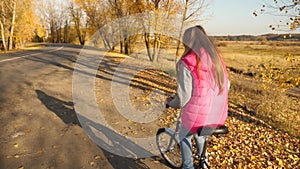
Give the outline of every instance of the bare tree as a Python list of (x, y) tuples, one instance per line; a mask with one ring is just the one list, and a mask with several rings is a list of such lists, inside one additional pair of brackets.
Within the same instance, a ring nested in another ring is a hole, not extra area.
[[(46, 36), (49, 40), (49, 41), (53, 43), (55, 42), (56, 34), (55, 30), (56, 30), (56, 9), (55, 4), (56, 6), (56, 0), (52, 1), (46, 0), (42, 0), (38, 2), (37, 1), (36, 7), (37, 5), (37, 12), (39, 17), (40, 17), (43, 27), (45, 27), (46, 32)], [(50, 37), (48, 37), (48, 35), (50, 32)]]
[(154, 21), (155, 19), (154, 24), (154, 35), (153, 48), (152, 59), (151, 61), (157, 62), (158, 60), (158, 56), (161, 44), (160, 41), (160, 35), (157, 33), (158, 29), (158, 12), (155, 12), (159, 10), (159, 4), (161, 0), (153, 0), (151, 1), (155, 4), (154, 5), (155, 16)]
[(260, 14), (266, 14), (274, 16), (276, 16), (278, 19), (276, 24), (270, 24), (269, 26), (272, 30), (287, 31), (299, 29), (300, 25), (300, 1), (298, 0), (266, 0), (259, 10), (255, 10), (253, 13), (254, 16), (258, 16)]
[[(204, 13), (204, 10), (208, 8), (209, 5), (207, 1), (205, 0), (184, 0), (184, 8), (182, 16), (181, 24), (180, 29), (179, 39), (183, 38), (182, 37), (183, 29), (188, 22), (192, 23), (196, 23), (204, 19), (200, 16)], [(181, 41), (177, 40), (176, 52), (176, 56), (179, 56), (179, 52), (180, 42)]]
[(153, 62), (158, 62), (159, 58), (160, 49), (161, 49), (162, 42), (166, 36), (161, 34), (162, 30), (172, 30), (173, 27), (177, 27), (174, 24), (168, 23), (168, 18), (172, 17), (175, 18), (179, 11), (178, 9), (179, 5), (178, 1), (170, 0), (150, 0), (152, 1), (147, 0), (144, 5), (144, 13), (149, 14), (145, 16), (143, 25), (144, 27), (144, 34), (143, 36), (149, 60)]
[(114, 30), (114, 28), (112, 28), (112, 33), (119, 36), (119, 43), (120, 53), (130, 54), (131, 50), (130, 50), (133, 44), (135, 37), (131, 36), (132, 30), (131, 28), (133, 24), (137, 24), (138, 21), (132, 23), (132, 20), (126, 18), (129, 16), (136, 13), (143, 12), (139, 10), (141, 6), (141, 0), (108, 0), (108, 5), (111, 10), (110, 12), (112, 20), (117, 19), (118, 25), (118, 30)]
[[(69, 6), (69, 0), (65, 1), (55, 0), (41, 0), (36, 2), (37, 9), (36, 12), (40, 19), (40, 23), (45, 30), (45, 36), (49, 39), (50, 42), (54, 43), (58, 43), (65, 42), (67, 37), (66, 33), (63, 36), (63, 31), (61, 31), (69, 28), (64, 25), (68, 25), (70, 21)], [(50, 37), (48, 38), (48, 37), (49, 32), (50, 33)]]
[(40, 26), (42, 29), (37, 30), (36, 34), (40, 34), (43, 35), (43, 41), (46, 41), (48, 39), (49, 27), (50, 23), (49, 22), (49, 17), (48, 13), (49, 13), (47, 9), (48, 9), (47, 4), (45, 0), (43, 0), (39, 2), (36, 1), (35, 7), (36, 5), (36, 11), (35, 11), (39, 19), (39, 22)]

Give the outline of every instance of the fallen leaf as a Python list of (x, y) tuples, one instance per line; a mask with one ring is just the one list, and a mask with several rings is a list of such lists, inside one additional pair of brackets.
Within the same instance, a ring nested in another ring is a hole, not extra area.
[(98, 155), (97, 155), (93, 158), (98, 159), (102, 158)]

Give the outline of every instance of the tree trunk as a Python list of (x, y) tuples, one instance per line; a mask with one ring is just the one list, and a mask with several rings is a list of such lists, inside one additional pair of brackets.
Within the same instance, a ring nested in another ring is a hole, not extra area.
[(160, 0), (155, 0), (155, 18), (154, 33), (154, 38), (153, 51), (152, 62), (156, 62), (158, 61), (158, 57), (160, 45), (160, 35), (157, 34), (158, 30), (158, 17), (159, 17), (157, 12), (156, 12), (158, 9)]
[(56, 43), (61, 43), (61, 28), (58, 28), (56, 31)]
[(176, 56), (175, 61), (176, 63), (177, 58), (179, 55), (180, 39), (181, 41), (182, 36), (183, 28), (187, 13), (188, 8), (188, 4), (189, 0), (186, 0), (185, 8), (184, 10), (183, 17), (181, 23), (180, 31), (179, 35), (179, 39), (177, 41), (176, 53), (175, 58)]
[(68, 38), (68, 20), (65, 21), (64, 34), (64, 41), (63, 39), (64, 43), (69, 43)]
[(86, 38), (85, 40), (86, 36), (86, 32), (87, 34), (86, 30), (88, 26), (88, 24), (86, 21), (84, 28), (82, 30), (81, 35), (82, 33), (82, 37), (81, 40), (82, 38), (81, 45), (84, 45), (85, 43)]
[(146, 47), (149, 60), (152, 61), (151, 52), (150, 53), (149, 39), (148, 35), (145, 31), (144, 36), (144, 38)]
[(7, 51), (7, 48), (5, 40), (4, 27), (2, 22), (0, 19), (0, 25), (1, 35), (3, 47), (5, 52)]
[(76, 18), (75, 21), (75, 26), (78, 38), (79, 41), (81, 45), (84, 45), (84, 39), (82, 38), (82, 34), (80, 30), (80, 22), (78, 18)]
[(124, 51), (127, 56), (129, 53), (129, 47), (128, 40), (126, 37), (124, 40)]
[(10, 28), (10, 32), (8, 40), (8, 50), (11, 50), (13, 45), (13, 40), (14, 28), (15, 24), (16, 10), (16, 1), (14, 0), (12, 1), (13, 5), (12, 19), (12, 23)]
[(120, 53), (123, 53), (123, 40), (121, 40), (120, 43)]
[(53, 42), (54, 44), (55, 38), (54, 40), (55, 36), (55, 32), (54, 25), (54, 21), (52, 17), (50, 23), (51, 39), (50, 39), (52, 44)]
[(160, 37), (158, 36), (155, 38), (153, 50), (153, 53), (152, 60), (153, 58), (152, 62), (158, 62), (160, 50), (161, 45), (160, 41)]
[(103, 35), (99, 30), (99, 34), (103, 42), (105, 49), (110, 49), (114, 50), (114, 47), (111, 47), (110, 43), (108, 39), (105, 34)]

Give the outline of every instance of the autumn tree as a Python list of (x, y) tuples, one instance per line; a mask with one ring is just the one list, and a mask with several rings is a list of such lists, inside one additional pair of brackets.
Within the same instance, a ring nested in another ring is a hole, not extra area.
[(32, 38), (35, 27), (35, 21), (36, 16), (34, 12), (34, 9), (32, 8), (33, 0), (2, 0), (0, 3), (0, 29), (2, 42), (4, 50), (11, 50), (13, 47), (18, 46), (23, 46), (21, 45)]
[(54, 42), (56, 41), (55, 38), (56, 33), (55, 32), (56, 29), (55, 28), (57, 16), (56, 15), (56, 10), (55, 4), (56, 6), (56, 0), (52, 1), (46, 0), (42, 0), (40, 1), (36, 1), (37, 12), (41, 22), (42, 26), (44, 26), (46, 30), (46, 38), (48, 38), (48, 34), (50, 34), (49, 40), (50, 42)]
[(5, 35), (6, 31), (5, 27), (6, 29), (6, 20), (8, 13), (7, 15), (7, 11), (5, 7), (6, 6), (5, 1), (0, 1), (0, 12), (1, 10), (0, 17), (0, 27), (2, 42), (3, 47), (6, 52), (7, 50), (6, 41), (6, 37)]
[[(112, 15), (112, 9), (108, 4), (109, 1), (105, 2), (97, 0), (86, 0), (84, 1), (80, 0), (75, 1), (75, 2), (77, 6), (77, 10), (81, 10), (86, 16), (85, 15), (86, 28), (82, 29), (86, 29), (86, 33), (91, 36), (108, 23), (113, 18)], [(101, 34), (101, 32), (100, 31), (101, 38), (106, 48), (111, 48), (111, 43), (108, 39), (105, 34)], [(75, 18), (74, 15), (74, 9), (73, 12), (71, 10), (72, 17)]]
[(8, 50), (11, 50), (13, 46), (13, 39), (15, 27), (16, 13), (16, 7), (17, 9), (16, 3), (17, 5), (16, 0), (11, 0), (9, 4), (8, 2), (8, 5), (7, 5), (11, 12), (11, 23), (9, 29), (8, 45), (7, 43), (8, 47)]
[[(176, 22), (179, 10), (180, 4), (178, 1), (170, 0), (152, 0), (150, 1), (146, 1), (145, 3), (144, 12), (149, 15), (147, 15), (144, 19), (144, 34), (143, 36), (145, 43), (149, 60), (153, 62), (157, 62), (159, 59), (159, 55), (161, 46), (163, 41), (166, 40), (166, 35), (161, 34), (161, 32), (167, 32), (161, 30), (165, 30), (174, 31), (176, 32), (177, 22)], [(173, 20), (172, 24), (169, 20)]]
[[(31, 1), (25, 0), (18, 0), (17, 2), (17, 6), (19, 6), (18, 11), (17, 9), (16, 14), (15, 32), (14, 34), (15, 38), (14, 38), (16, 46), (23, 47), (25, 43), (26, 42), (31, 40), (34, 36), (34, 31), (38, 26), (38, 20), (33, 8), (33, 4)], [(21, 7), (22, 5), (22, 9)]]
[(39, 22), (35, 30), (35, 35), (37, 38), (38, 39), (42, 39), (42, 41), (46, 41), (48, 37), (49, 25), (47, 11), (45, 8), (46, 8), (46, 4), (45, 1), (40, 1), (39, 4), (36, 0), (35, 7), (36, 5), (36, 9), (35, 11), (37, 15), (38, 19), (37, 21)]
[[(65, 34), (69, 27), (68, 26), (70, 22), (69, 11), (69, 2), (70, 0), (63, 1), (59, 0), (38, 0), (40, 1), (36, 1), (36, 12), (40, 19), (40, 27), (42, 27), (43, 28), (39, 31), (45, 31), (45, 33), (40, 32), (36, 32), (37, 34), (44, 35), (48, 40), (49, 41), (53, 43), (57, 43), (68, 42), (67, 39), (67, 35), (69, 34)], [(50, 35), (49, 37), (47, 36)]]
[[(209, 4), (207, 0), (184, 0), (183, 3), (184, 8), (183, 11), (181, 21), (180, 28), (179, 40), (182, 38), (182, 35), (184, 27), (189, 24), (198, 23), (203, 20), (205, 19), (202, 17), (205, 10), (206, 9), (208, 8)], [(180, 55), (179, 54), (180, 41), (178, 41), (177, 40), (176, 52), (176, 56)]]
[[(198, 23), (205, 19), (203, 16), (205, 10), (208, 6), (208, 1), (204, 0), (186, 0), (182, 1), (170, 0), (149, 0), (145, 2), (145, 13), (150, 13), (149, 17), (145, 19), (144, 25), (145, 29), (144, 38), (149, 60), (156, 63), (159, 59), (160, 48), (163, 42), (171, 40), (166, 38), (166, 36), (160, 34), (161, 30), (166, 30), (170, 32), (174, 32), (178, 34), (175, 37), (173, 33), (173, 38), (177, 39), (177, 46), (176, 55), (178, 55), (179, 45), (183, 30), (187, 25), (192, 24)], [(173, 23), (168, 23), (171, 19)]]
[(270, 24), (269, 27), (273, 30), (285, 30), (283, 31), (294, 30), (299, 29), (300, 21), (300, 0), (268, 0), (267, 2), (262, 5), (260, 10), (252, 12), (254, 16), (258, 16), (260, 14), (267, 14), (278, 17), (278, 23), (276, 24)]
[[(2, 40), (5, 47), (3, 48), (6, 50), (11, 50), (13, 46), (13, 38), (15, 26), (16, 12), (17, 7), (16, 4), (16, 0), (10, 0), (12, 1), (4, 0), (3, 0), (0, 5), (1, 5), (1, 19), (0, 23), (1, 33)], [(6, 34), (7, 36), (7, 45), (6, 42)]]
[(111, 21), (117, 20), (118, 24), (116, 28), (111, 28), (112, 33), (113, 33), (118, 36), (119, 36), (119, 43), (120, 53), (130, 54), (131, 50), (130, 50), (132, 46), (136, 36), (130, 36), (128, 35), (132, 35), (134, 30), (133, 30), (131, 26), (135, 24), (141, 24), (140, 21), (127, 18), (128, 16), (133, 15), (137, 13), (141, 13), (143, 12), (141, 7), (143, 2), (140, 0), (108, 0), (108, 7), (110, 10), (109, 14), (111, 18)]
[(119, 53), (131, 54), (134, 43), (139, 36), (134, 33), (136, 33), (135, 25), (141, 25), (143, 21), (134, 18), (134, 14), (139, 14), (144, 12), (144, 1), (140, 0), (110, 0), (104, 1), (92, 0), (80, 1), (82, 0), (77, 0), (76, 3), (86, 15), (86, 20), (88, 24), (87, 31), (88, 35), (93, 35), (94, 33), (98, 33), (102, 40), (105, 47), (113, 50), (119, 45)]
[(84, 45), (86, 40), (87, 31), (88, 25), (88, 19), (86, 13), (86, 11), (84, 11), (84, 7), (82, 3), (84, 1), (79, 0), (75, 0), (75, 1), (70, 3), (69, 12), (70, 10), (71, 17), (74, 24), (78, 39), (81, 45)]

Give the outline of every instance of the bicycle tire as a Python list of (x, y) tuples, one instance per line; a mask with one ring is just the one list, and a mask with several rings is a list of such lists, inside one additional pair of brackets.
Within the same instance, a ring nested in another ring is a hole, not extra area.
[(179, 143), (178, 144), (173, 136), (172, 138), (172, 134), (168, 132), (166, 132), (165, 128), (161, 128), (157, 131), (156, 138), (156, 142), (161, 155), (165, 160), (170, 167), (173, 168), (177, 169), (182, 168), (182, 160)]

